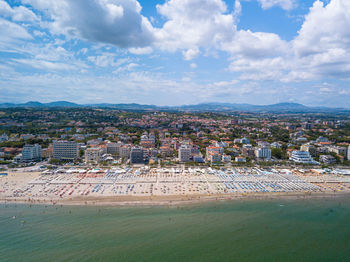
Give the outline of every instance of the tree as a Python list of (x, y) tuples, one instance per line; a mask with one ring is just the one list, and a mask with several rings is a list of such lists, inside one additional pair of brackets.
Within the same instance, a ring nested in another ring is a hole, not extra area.
[(59, 163), (62, 162), (58, 159), (55, 159), (53, 158), (51, 159), (50, 159), (49, 163), (55, 165), (61, 164)]
[(272, 148), (271, 152), (273, 157), (277, 158), (278, 159), (282, 159), (283, 154), (281, 149), (277, 148)]
[(80, 158), (82, 158), (84, 155), (85, 152), (82, 148), (81, 150), (80, 148), (79, 153)]

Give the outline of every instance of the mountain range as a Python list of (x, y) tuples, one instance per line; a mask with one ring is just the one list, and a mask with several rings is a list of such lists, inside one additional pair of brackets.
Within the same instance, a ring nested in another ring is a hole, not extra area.
[(269, 105), (256, 105), (248, 104), (226, 103), (204, 103), (193, 105), (171, 106), (166, 106), (146, 105), (133, 103), (127, 104), (110, 104), (106, 103), (98, 104), (80, 104), (64, 101), (58, 101), (47, 103), (43, 103), (35, 101), (30, 101), (30, 102), (18, 104), (14, 103), (0, 103), (0, 108), (106, 108), (124, 110), (150, 111), (154, 110), (169, 111), (178, 111), (182, 112), (186, 111), (193, 112), (225, 112), (236, 111), (259, 112), (293, 112), (297, 113), (314, 112), (350, 112), (350, 109), (322, 107), (311, 107), (296, 103), (280, 103)]

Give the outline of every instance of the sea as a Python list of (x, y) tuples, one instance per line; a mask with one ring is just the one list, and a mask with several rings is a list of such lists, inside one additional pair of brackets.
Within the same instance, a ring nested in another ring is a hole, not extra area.
[(19, 204), (0, 204), (0, 261), (165, 261), (336, 261), (350, 261), (350, 199), (343, 197), (330, 198), (282, 200), (238, 200), (170, 206), (138, 206), (118, 207), (37, 205)]

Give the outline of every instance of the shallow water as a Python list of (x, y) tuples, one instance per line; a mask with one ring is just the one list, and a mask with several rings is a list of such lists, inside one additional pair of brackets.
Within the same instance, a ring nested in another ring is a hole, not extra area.
[(92, 207), (28, 205), (0, 204), (0, 261), (348, 261), (350, 256), (350, 199), (342, 198), (332, 199), (284, 200), (251, 200), (211, 203), (170, 207)]

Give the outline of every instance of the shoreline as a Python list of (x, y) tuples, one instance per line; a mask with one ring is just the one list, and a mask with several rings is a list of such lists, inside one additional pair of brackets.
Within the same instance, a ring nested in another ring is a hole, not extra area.
[(350, 196), (350, 192), (289, 192), (291, 193), (284, 192), (282, 193), (252, 193), (244, 194), (210, 195), (203, 195), (181, 196), (174, 195), (164, 196), (150, 196), (116, 197), (77, 197), (69, 199), (48, 199), (32, 198), (28, 199), (18, 198), (0, 198), (0, 204), (17, 204), (40, 205), (45, 205), (80, 206), (99, 206), (120, 207), (155, 206), (175, 206), (195, 204), (202, 204), (214, 202), (231, 201), (260, 200), (295, 200), (314, 199), (327, 198), (332, 199), (341, 197)]

